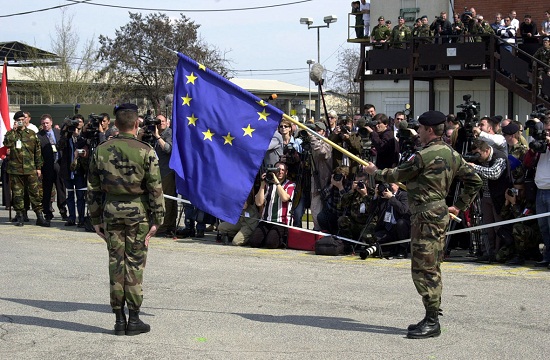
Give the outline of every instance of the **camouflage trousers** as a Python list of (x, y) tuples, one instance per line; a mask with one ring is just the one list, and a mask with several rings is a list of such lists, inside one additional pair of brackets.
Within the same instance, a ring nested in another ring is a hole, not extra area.
[(426, 211), (412, 215), (411, 222), (412, 226), (411, 231), (411, 269), (413, 282), (418, 292), (421, 296), (426, 310), (439, 310), (441, 302), (442, 286), (442, 282), (440, 265), (444, 256), (445, 234), (449, 219), (448, 212), (443, 213), (431, 211)]
[(145, 245), (145, 237), (150, 228), (148, 222), (124, 223), (124, 218), (119, 222), (113, 223), (109, 221), (106, 225), (106, 234), (109, 257), (110, 299), (111, 307), (116, 310), (122, 308), (126, 302), (129, 309), (136, 310), (140, 309), (143, 299), (143, 293), (142, 286), (144, 269), (146, 264), (147, 252), (147, 248)]
[(39, 211), (42, 212), (42, 188), (37, 176), (36, 173), (29, 175), (22, 175), (10, 174), (10, 186), (13, 194), (12, 203), (16, 212), (24, 211), (24, 198), (25, 190), (27, 190), (32, 208), (35, 212)]

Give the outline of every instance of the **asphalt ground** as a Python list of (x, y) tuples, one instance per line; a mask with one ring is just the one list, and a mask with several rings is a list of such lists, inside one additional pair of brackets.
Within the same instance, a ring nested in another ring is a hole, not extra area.
[(8, 222), (7, 211), (1, 209), (0, 217), (0, 359), (526, 359), (544, 359), (550, 337), (549, 291), (550, 271), (531, 266), (511, 267), (500, 265), (477, 264), (459, 257), (442, 265), (444, 283), (442, 331), (441, 337), (423, 340), (406, 339), (406, 325), (418, 322), (424, 315), (421, 300), (412, 283), (410, 275), (410, 260), (361, 259), (357, 256), (321, 257), (305, 251), (252, 249), (217, 244), (212, 232), (203, 239), (181, 239), (155, 238), (151, 241), (145, 274), (144, 297), (141, 318), (152, 326), (151, 333), (135, 336), (113, 336), (114, 314), (110, 312), (106, 246), (100, 238), (81, 229), (64, 227), (62, 220), (54, 219), (51, 228), (40, 228), (30, 223), (19, 229)]

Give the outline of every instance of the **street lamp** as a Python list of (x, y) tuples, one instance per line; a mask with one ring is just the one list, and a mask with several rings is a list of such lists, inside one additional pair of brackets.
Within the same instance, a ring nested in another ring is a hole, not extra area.
[[(311, 118), (311, 81), (309, 81), (309, 93), (308, 112), (308, 122)], [(310, 58), (307, 62), (309, 69), (308, 77), (311, 72), (311, 65), (315, 63), (315, 61), (311, 59)]]
[[(323, 21), (326, 25), (321, 25), (313, 26), (313, 18), (300, 18), (300, 24), (308, 25), (308, 29), (317, 29), (317, 63), (321, 64), (320, 57), (320, 28), (328, 28), (331, 23), (335, 23), (337, 21), (337, 17), (333, 15), (323, 17)], [(320, 86), (318, 89), (318, 94), (316, 104), (316, 115), (315, 113), (316, 120), (319, 120), (320, 114), (320, 107), (321, 99)]]

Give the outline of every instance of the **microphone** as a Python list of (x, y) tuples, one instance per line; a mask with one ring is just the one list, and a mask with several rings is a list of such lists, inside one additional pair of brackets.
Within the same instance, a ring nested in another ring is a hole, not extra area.
[(274, 93), (275, 94), (272, 94), (266, 99), (263, 101), (267, 102), (277, 99), (278, 95)]
[(400, 130), (404, 130), (408, 128), (408, 122), (406, 120), (402, 120), (397, 124), (397, 128)]
[(315, 84), (316, 85), (323, 84), (323, 77), (324, 69), (322, 65), (317, 63), (316, 63), (312, 65), (310, 73), (310, 80), (312, 80)]

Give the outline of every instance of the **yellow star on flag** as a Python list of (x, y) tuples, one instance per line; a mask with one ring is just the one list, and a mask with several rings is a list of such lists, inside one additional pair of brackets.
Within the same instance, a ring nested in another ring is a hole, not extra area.
[(232, 147), (232, 140), (236, 138), (234, 137), (232, 137), (228, 131), (228, 134), (226, 136), (222, 136), (224, 139), (225, 140), (224, 145), (226, 144), (230, 144)]
[(192, 75), (186, 76), (187, 80), (187, 84), (190, 83), (195, 84), (195, 81), (198, 77), (194, 75), (193, 71), (191, 74)]
[(185, 105), (190, 106), (190, 103), (192, 99), (191, 96), (190, 98), (188, 92), (187, 95), (185, 97), (181, 97), (183, 101), (182, 106)]
[(206, 69), (206, 68), (203, 64), (197, 63), (198, 64), (198, 68), (201, 70), (205, 71)]
[(265, 100), (263, 100), (257, 101), (258, 104), (263, 107), (265, 107), (268, 105), (263, 101)]
[(202, 140), (207, 140), (207, 139), (211, 141), (212, 141), (212, 136), (216, 135), (209, 130), (211, 129), (208, 129), (207, 132), (202, 132), (204, 136), (204, 139)]
[(264, 108), (262, 112), (257, 112), (259, 115), (260, 116), (258, 120), (262, 120), (267, 121), (267, 117), (271, 114), (269, 112), (268, 114)]
[(198, 118), (194, 116), (194, 112), (190, 117), (187, 117), (188, 121), (189, 121), (188, 125), (191, 125), (196, 126), (196, 122), (198, 119)]
[(245, 131), (244, 132), (243, 136), (249, 135), (248, 136), (252, 137), (252, 132), (256, 130), (252, 128), (251, 129), (250, 124), (248, 124), (247, 128), (243, 128), (241, 129)]

